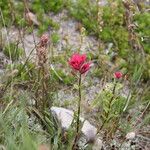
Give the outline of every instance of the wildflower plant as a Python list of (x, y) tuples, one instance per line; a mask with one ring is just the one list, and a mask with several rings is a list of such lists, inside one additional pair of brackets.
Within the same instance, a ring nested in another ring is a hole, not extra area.
[(114, 134), (118, 128), (120, 119), (121, 114), (122, 116), (124, 106), (125, 104), (125, 97), (121, 96), (120, 93), (121, 88), (122, 90), (123, 85), (120, 83), (123, 77), (123, 74), (119, 71), (114, 73), (114, 79), (113, 77), (114, 82), (112, 83), (107, 83), (104, 87), (102, 91), (100, 91), (100, 93), (96, 99), (94, 100), (93, 105), (94, 106), (98, 108), (100, 107), (101, 109), (101, 114), (99, 119), (100, 119), (102, 123), (99, 127), (98, 132), (100, 132), (105, 129), (106, 133), (106, 136), (109, 138), (111, 138)]
[[(38, 82), (42, 83), (41, 84), (40, 86), (39, 84), (39, 87), (36, 92), (36, 97), (37, 97), (41, 97), (41, 99), (39, 100), (37, 99), (36, 103), (36, 107), (42, 109), (40, 110), (44, 110), (46, 108), (48, 101), (48, 82), (49, 78), (48, 63), (48, 58), (47, 45), (49, 40), (48, 35), (47, 36), (46, 34), (41, 36), (39, 44), (36, 49), (37, 59), (38, 76)], [(41, 93), (42, 93), (42, 97), (41, 95), (40, 93)], [(40, 96), (39, 95), (40, 94), (40, 95)]]
[(118, 79), (122, 78), (122, 73), (118, 71), (119, 72), (115, 72), (114, 75), (115, 78)]
[(78, 104), (77, 116), (76, 127), (76, 136), (74, 142), (73, 149), (75, 149), (78, 139), (79, 133), (80, 122), (81, 106), (82, 95), (81, 94), (82, 75), (83, 75), (90, 69), (91, 65), (91, 63), (90, 62), (86, 62), (86, 54), (73, 54), (71, 58), (69, 60), (69, 64), (72, 69), (72, 71), (73, 71), (76, 76), (77, 74), (78, 80), (78, 97), (79, 95)]

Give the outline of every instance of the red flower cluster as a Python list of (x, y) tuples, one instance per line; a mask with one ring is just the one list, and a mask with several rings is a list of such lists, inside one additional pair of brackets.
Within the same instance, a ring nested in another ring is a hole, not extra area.
[(69, 61), (69, 65), (75, 70), (79, 71), (81, 75), (82, 74), (83, 74), (89, 70), (90, 68), (91, 63), (89, 62), (86, 63), (86, 56), (84, 53), (83, 55), (77, 54), (73, 54)]
[(122, 76), (123, 76), (121, 72), (117, 71), (119, 72), (115, 72), (114, 75), (114, 77), (118, 79), (122, 78)]

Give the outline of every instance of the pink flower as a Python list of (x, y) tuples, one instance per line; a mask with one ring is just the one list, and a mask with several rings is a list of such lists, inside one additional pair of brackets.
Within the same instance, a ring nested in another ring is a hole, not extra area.
[(90, 68), (91, 63), (85, 63), (87, 64), (83, 64), (80, 70), (80, 73), (83, 74), (89, 70)]
[(121, 72), (117, 71), (119, 72), (115, 72), (114, 75), (114, 77), (118, 79), (122, 78), (122, 76), (123, 76)]
[(86, 72), (90, 69), (90, 63), (86, 63), (86, 55), (85, 54), (79, 55), (81, 54), (73, 54), (69, 61), (69, 64), (73, 69), (78, 71), (82, 74)]

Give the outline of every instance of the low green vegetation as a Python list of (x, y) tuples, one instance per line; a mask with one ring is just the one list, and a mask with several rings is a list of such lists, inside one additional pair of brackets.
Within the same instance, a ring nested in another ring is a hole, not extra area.
[(24, 50), (23, 49), (18, 47), (15, 43), (10, 43), (10, 44), (5, 46), (3, 52), (5, 55), (13, 61), (18, 60), (20, 57), (21, 59), (22, 54), (23, 56)]
[[(39, 146), (44, 146), (51, 150), (73, 150), (78, 149), (91, 150), (95, 141), (83, 141), (79, 137), (81, 135), (81, 129), (83, 122), (80, 121), (80, 114), (88, 120), (92, 120), (93, 124), (97, 129), (96, 139), (99, 135), (103, 140), (103, 147), (110, 149), (114, 148), (113, 141), (117, 140), (116, 149), (121, 149), (126, 140), (126, 133), (136, 131), (136, 134), (141, 134), (144, 140), (149, 138), (146, 134), (145, 128), (149, 129), (150, 119), (149, 109), (150, 105), (150, 21), (149, 5), (140, 2), (138, 6), (130, 1), (123, 2), (122, 0), (109, 0), (103, 6), (98, 0), (94, 1), (88, 0), (38, 0), (30, 1), (6, 0), (0, 2), (0, 94), (0, 150), (21, 150), (44, 150)], [(87, 58), (78, 55), (74, 58), (76, 62), (70, 62), (72, 58), (72, 54), (81, 52), (80, 48), (75, 50), (73, 46), (69, 44), (68, 40), (69, 36), (60, 34), (59, 30), (61, 26), (57, 19), (61, 15), (62, 22), (71, 19), (77, 24), (76, 30), (77, 34), (81, 35), (81, 42), (77, 45), (84, 45), (83, 38), (88, 37), (93, 37), (97, 43), (97, 49), (91, 49), (85, 53)], [(68, 130), (61, 129), (61, 122), (54, 117), (50, 110), (51, 106), (56, 106), (68, 108), (75, 112), (74, 119)], [(25, 56), (22, 40), (27, 34), (30, 34), (39, 41), (28, 41), (28, 44), (34, 43), (35, 47), (31, 50), (29, 55)], [(17, 29), (19, 35), (22, 35), (21, 40), (16, 42), (8, 37), (6, 42), (4, 38), (10, 34), (6, 34), (13, 28)], [(36, 22), (26, 16), (30, 11), (36, 19)], [(122, 74), (119, 78), (114, 75), (117, 70)], [(48, 37), (43, 33), (49, 33)], [(56, 16), (56, 20), (52, 17)], [(57, 100), (61, 98), (61, 102)], [(135, 139), (139, 142), (139, 138)]]
[(150, 48), (149, 50), (150, 44), (150, 35), (149, 37), (150, 33), (150, 25), (149, 27), (150, 21), (150, 14), (147, 12), (141, 14), (140, 12), (138, 15), (138, 13), (134, 16), (134, 20), (137, 26), (136, 31), (139, 35), (140, 39), (141, 38), (140, 42), (141, 40), (141, 44), (143, 44), (144, 49), (146, 53), (150, 54)]

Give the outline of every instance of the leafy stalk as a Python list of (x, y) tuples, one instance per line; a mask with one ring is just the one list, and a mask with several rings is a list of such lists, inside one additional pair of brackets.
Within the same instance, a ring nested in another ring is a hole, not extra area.
[(77, 120), (76, 124), (77, 122), (76, 127), (76, 134), (72, 149), (72, 150), (76, 149), (76, 146), (79, 134), (80, 120), (81, 105), (81, 98), (82, 100), (81, 91), (81, 83), (82, 77), (80, 73), (78, 84), (78, 97), (79, 95), (78, 104), (78, 109), (77, 116)]

